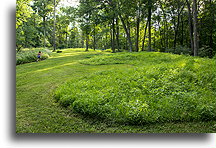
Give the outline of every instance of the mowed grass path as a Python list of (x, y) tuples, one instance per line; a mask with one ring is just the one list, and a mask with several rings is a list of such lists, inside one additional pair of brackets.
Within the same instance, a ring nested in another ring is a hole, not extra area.
[(130, 68), (131, 66), (126, 64), (102, 65), (82, 65), (77, 61), (88, 58), (97, 54), (104, 54), (104, 52), (96, 52), (92, 51), (88, 52), (84, 52), (84, 49), (66, 49), (61, 53), (54, 53), (49, 59), (39, 62), (35, 62), (16, 66), (16, 132), (19, 133), (167, 133), (190, 132), (197, 133), (195, 132), (204, 133), (215, 132), (216, 128), (216, 121), (204, 122), (200, 122), (164, 123), (150, 124), (139, 126), (122, 125), (111, 123), (107, 123), (100, 120), (90, 118), (71, 112), (69, 109), (61, 107), (53, 98), (53, 94), (56, 88), (65, 82), (72, 79), (76, 79), (81, 76), (88, 75), (94, 72), (102, 70), (109, 70), (119, 68)]

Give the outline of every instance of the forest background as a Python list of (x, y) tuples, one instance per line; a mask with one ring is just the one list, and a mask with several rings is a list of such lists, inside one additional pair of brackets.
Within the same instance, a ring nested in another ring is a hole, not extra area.
[(16, 47), (18, 52), (21, 48), (42, 47), (46, 47), (54, 50), (66, 48), (86, 48), (87, 51), (89, 48), (96, 49), (110, 49), (114, 52), (125, 50), (131, 51), (149, 51), (170, 52), (178, 54), (187, 54), (191, 55), (211, 58), (215, 55), (216, 47), (216, 24), (215, 22), (216, 0), (129, 0), (69, 0), (65, 1), (53, 0), (17, 0), (16, 20)]

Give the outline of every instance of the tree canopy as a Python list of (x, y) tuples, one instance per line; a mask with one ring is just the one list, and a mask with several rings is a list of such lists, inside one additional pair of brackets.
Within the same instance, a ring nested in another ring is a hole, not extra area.
[(17, 50), (29, 47), (43, 47), (52, 48), (55, 43), (56, 48), (81, 48), (103, 49), (110, 49), (114, 52), (123, 50), (127, 50), (131, 52), (147, 51), (151, 51), (170, 52), (178, 54), (186, 54), (205, 57), (214, 57), (216, 50), (216, 26), (215, 22), (216, 0), (132, 0), (79, 0), (78, 6), (73, 5), (78, 0), (68, 0), (63, 2), (69, 5), (62, 5), (63, 0), (56, 0), (56, 11), (54, 11), (54, 0), (17, 0), (16, 19), (16, 34), (17, 40), (16, 44)]

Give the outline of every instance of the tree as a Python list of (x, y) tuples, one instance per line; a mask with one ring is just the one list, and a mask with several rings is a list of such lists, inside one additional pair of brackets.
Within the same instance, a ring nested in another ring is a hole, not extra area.
[(46, 36), (48, 28), (47, 26), (48, 22), (48, 20), (46, 19), (48, 19), (52, 16), (54, 7), (53, 2), (53, 0), (52, 1), (48, 0), (34, 0), (33, 2), (33, 6), (32, 6), (35, 12), (37, 12), (40, 17), (42, 18), (42, 22), (41, 24), (43, 27), (43, 46), (46, 47)]
[(147, 51), (152, 51), (154, 47), (155, 51), (192, 54), (195, 55), (213, 57), (216, 52), (216, 43), (214, 39), (216, 35), (215, 12), (216, 3), (215, 0), (178, 0), (180, 1), (172, 0), (98, 0), (80, 0), (80, 4), (77, 8), (69, 7), (59, 7), (59, 0), (17, 0), (17, 7), (16, 34), (17, 40), (16, 44), (18, 50), (25, 47), (49, 47), (53, 46), (54, 52), (57, 48), (80, 47), (84, 47), (84, 42), (86, 47), (86, 52), (90, 48), (96, 49), (100, 48), (104, 49), (111, 48), (113, 52), (125, 49), (131, 51), (139, 51), (141, 45), (143, 52), (146, 44), (148, 47)]
[(198, 54), (198, 47), (199, 49), (198, 44), (198, 39), (197, 24), (197, 12), (198, 14), (197, 9), (197, 0), (193, 0), (193, 31), (194, 35), (193, 33), (194, 37), (193, 35), (194, 41), (194, 56), (197, 56)]
[(148, 47), (148, 51), (149, 51), (153, 50), (151, 48), (151, 23), (152, 9), (152, 0), (148, 0), (148, 31), (149, 35), (148, 36), (149, 40)]
[(81, 26), (81, 30), (82, 30), (85, 37), (86, 45), (86, 51), (88, 51), (89, 45), (89, 38), (91, 30), (91, 21), (92, 11), (94, 8), (93, 1), (89, 0), (81, 0), (80, 2), (80, 6), (78, 10), (78, 14), (80, 18), (81, 25), (79, 26)]
[(24, 35), (23, 26), (24, 23), (28, 21), (26, 20), (31, 17), (32, 9), (30, 6), (30, 0), (17, 0), (16, 7), (16, 44), (17, 52), (22, 48), (24, 44), (24, 40), (25, 40), (23, 36)]
[(188, 11), (188, 25), (189, 29), (190, 41), (191, 49), (192, 53), (194, 51), (194, 47), (193, 32), (193, 27), (192, 16), (190, 4), (188, 0), (186, 0)]
[(177, 23), (174, 17), (174, 21), (175, 23), (174, 26), (174, 41), (173, 45), (174, 51), (176, 49), (177, 39), (179, 29), (180, 23), (180, 16), (184, 8), (185, 4), (184, 2), (180, 1), (178, 1), (177, 4)]
[(30, 0), (17, 0), (16, 7), (16, 29), (20, 26), (25, 22), (28, 20), (26, 19), (30, 17), (32, 12), (32, 8), (30, 6)]
[(200, 29), (199, 30), (199, 46), (201, 47), (199, 50), (199, 56), (207, 56), (211, 58), (213, 57), (216, 51), (216, 44), (214, 39), (216, 34), (215, 35), (216, 25), (215, 21), (216, 7), (216, 1), (214, 0), (205, 0), (200, 5), (202, 11), (199, 11), (199, 19), (198, 28), (202, 28)]
[(132, 1), (126, 0), (122, 0), (117, 3), (117, 5), (118, 15), (120, 19), (126, 34), (127, 39), (129, 46), (129, 51), (132, 52), (133, 48), (133, 44), (131, 38), (131, 29), (130, 29), (132, 25), (131, 19), (135, 16), (134, 15), (135, 7), (132, 6), (136, 5), (136, 3)]
[(56, 49), (56, 0), (54, 0), (54, 5), (53, 3), (54, 7), (54, 13), (53, 11), (54, 18), (54, 22), (53, 29), (54, 27), (53, 32), (53, 51), (57, 50)]

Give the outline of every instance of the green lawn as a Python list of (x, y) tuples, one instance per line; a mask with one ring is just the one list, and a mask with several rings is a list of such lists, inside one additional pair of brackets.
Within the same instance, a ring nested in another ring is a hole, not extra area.
[(130, 69), (133, 64), (127, 64), (123, 63), (119, 64), (112, 63), (107, 65), (87, 64), (81, 64), (80, 60), (88, 59), (99, 54), (108, 54), (105, 52), (93, 52), (95, 51), (84, 52), (84, 49), (66, 49), (61, 53), (53, 53), (51, 57), (43, 61), (30, 63), (16, 66), (16, 132), (19, 133), (88, 133), (177, 133), (181, 132), (194, 133), (208, 133), (216, 131), (216, 121), (196, 122), (171, 122), (136, 125), (137, 126), (119, 124), (114, 122), (109, 122), (72, 112), (69, 108), (62, 107), (53, 97), (56, 89), (67, 81), (72, 81), (84, 76), (88, 76), (98, 71), (109, 70), (111, 71), (117, 69)]

